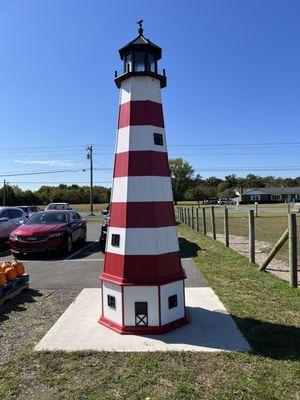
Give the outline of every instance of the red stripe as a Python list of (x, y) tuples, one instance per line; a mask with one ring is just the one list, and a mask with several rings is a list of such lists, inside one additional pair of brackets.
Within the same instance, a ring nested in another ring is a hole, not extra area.
[(185, 275), (181, 265), (180, 252), (175, 252), (158, 255), (123, 255), (107, 252), (105, 254), (104, 270), (100, 277), (102, 279), (119, 284), (162, 284), (168, 282), (184, 279)]
[(146, 151), (131, 151), (127, 152), (117, 153), (115, 156), (114, 177), (135, 176), (170, 176), (169, 170), (168, 157), (166, 152)]
[(164, 122), (163, 115), (162, 104), (147, 100), (142, 101), (132, 101), (119, 105), (119, 115), (118, 128), (122, 128), (131, 125), (152, 125), (158, 127), (164, 127)]
[(154, 228), (170, 226), (176, 226), (173, 202), (114, 202), (110, 204), (110, 218), (109, 225), (110, 227), (131, 228)]
[(183, 317), (178, 319), (161, 326), (132, 326), (120, 325), (113, 321), (103, 316), (101, 316), (98, 322), (107, 327), (121, 334), (163, 334), (180, 327), (190, 322), (186, 315)]

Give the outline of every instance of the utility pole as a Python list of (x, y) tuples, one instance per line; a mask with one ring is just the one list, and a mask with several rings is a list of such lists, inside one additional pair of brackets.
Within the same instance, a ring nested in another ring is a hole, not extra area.
[(6, 181), (4, 178), (3, 187), (3, 206), (7, 205), (6, 204)]
[(93, 146), (91, 145), (87, 147), (88, 154), (87, 152), (87, 159), (90, 160), (90, 215), (94, 216), (93, 209)]

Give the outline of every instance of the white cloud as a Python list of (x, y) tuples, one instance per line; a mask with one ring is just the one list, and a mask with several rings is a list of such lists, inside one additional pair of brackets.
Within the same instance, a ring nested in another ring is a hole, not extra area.
[(59, 167), (70, 167), (75, 165), (73, 161), (71, 160), (23, 160), (18, 159), (14, 160), (14, 162), (19, 164), (38, 165), (43, 165)]

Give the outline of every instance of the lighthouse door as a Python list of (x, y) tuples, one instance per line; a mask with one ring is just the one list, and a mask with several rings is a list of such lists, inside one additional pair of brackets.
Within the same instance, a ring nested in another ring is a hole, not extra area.
[(136, 326), (148, 326), (148, 309), (147, 302), (135, 302), (135, 322)]

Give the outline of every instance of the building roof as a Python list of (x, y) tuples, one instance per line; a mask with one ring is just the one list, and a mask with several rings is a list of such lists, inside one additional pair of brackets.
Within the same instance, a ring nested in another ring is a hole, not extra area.
[[(299, 194), (300, 196), (300, 187), (265, 187), (263, 188), (243, 188), (242, 194), (244, 195), (259, 194), (274, 195), (279, 194), (277, 195)], [(238, 190), (239, 194), (241, 194), (239, 188)]]
[(121, 59), (129, 52), (132, 51), (137, 51), (145, 49), (150, 52), (156, 55), (158, 61), (161, 57), (162, 53), (162, 49), (151, 41), (143, 36), (143, 34), (139, 34), (137, 37), (127, 44), (120, 49), (119, 52)]

